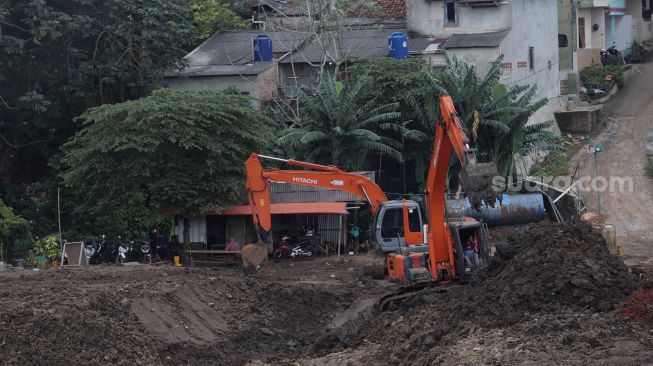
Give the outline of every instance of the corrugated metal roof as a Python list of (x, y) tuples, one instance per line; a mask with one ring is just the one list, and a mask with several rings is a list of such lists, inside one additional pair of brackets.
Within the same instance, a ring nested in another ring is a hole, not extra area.
[(253, 60), (252, 40), (260, 34), (265, 34), (272, 40), (273, 50), (274, 53), (286, 53), (296, 48), (304, 42), (308, 37), (308, 32), (282, 31), (272, 31), (251, 30), (247, 31), (240, 31), (218, 32), (211, 37), (184, 57), (184, 61), (191, 66), (203, 66), (245, 64), (249, 63)]
[(497, 47), (498, 47), (503, 39), (504, 39), (510, 30), (506, 29), (501, 31), (484, 33), (460, 34), (452, 34), (444, 44), (444, 49), (465, 48)]
[[(295, 63), (318, 62), (325, 60), (340, 60), (344, 58), (359, 57), (384, 57), (388, 55), (388, 37), (394, 32), (401, 32), (406, 34), (406, 29), (400, 28), (365, 28), (361, 29), (353, 29), (342, 32), (326, 32), (320, 36), (323, 42), (312, 41), (307, 47), (280, 60), (280, 63)], [(408, 45), (409, 51), (416, 51), (414, 44), (419, 48), (424, 41), (420, 38), (415, 39), (408, 38)], [(334, 46), (334, 40), (337, 46)], [(326, 47), (326, 51), (322, 46)]]
[(274, 61), (261, 61), (259, 62), (254, 62), (246, 64), (236, 65), (222, 65), (200, 66), (188, 66), (183, 71), (166, 73), (165, 77), (176, 77), (183, 76), (187, 77), (206, 76), (244, 75), (256, 75), (265, 70), (275, 65)]
[[(273, 215), (296, 214), (333, 214), (344, 215), (348, 214), (346, 207), (346, 203), (342, 202), (311, 202), (307, 203), (275, 203), (270, 205), (271, 213)], [(227, 215), (231, 216), (244, 215), (251, 215), (252, 213), (249, 205), (240, 205), (218, 213), (214, 212), (206, 213), (209, 215)]]

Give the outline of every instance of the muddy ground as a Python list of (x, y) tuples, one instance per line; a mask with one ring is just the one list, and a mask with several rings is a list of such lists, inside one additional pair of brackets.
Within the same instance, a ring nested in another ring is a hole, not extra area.
[(608, 253), (602, 238), (584, 225), (557, 226), (550, 224), (533, 227), (527, 232), (502, 232), (496, 259), (469, 284), (426, 288), (411, 298), (390, 304), (389, 310), (378, 314), (375, 301), (398, 286), (363, 276), (363, 267), (370, 257), (323, 258), (313, 261), (272, 264), (251, 279), (234, 269), (179, 269), (161, 266), (114, 266), (0, 273), (0, 352), (2, 364), (175, 365), (361, 365), (376, 364), (399, 365), (645, 365), (653, 362), (653, 284), (649, 270), (627, 269), (619, 259)]

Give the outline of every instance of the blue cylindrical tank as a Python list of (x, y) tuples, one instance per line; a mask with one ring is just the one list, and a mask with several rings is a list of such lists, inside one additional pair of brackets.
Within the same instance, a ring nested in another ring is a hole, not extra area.
[(527, 194), (503, 195), (501, 203), (497, 201), (494, 207), (483, 205), (479, 211), (473, 209), (467, 199), (447, 200), (447, 209), (448, 217), (462, 219), (463, 216), (473, 217), (486, 223), (490, 226), (519, 225), (538, 222), (547, 217), (543, 196), (539, 193)]
[(388, 54), (390, 57), (398, 59), (406, 59), (408, 55), (407, 38), (408, 37), (401, 32), (395, 32), (390, 36), (388, 38), (388, 48), (389, 46)]
[(268, 36), (263, 34), (264, 35), (259, 35), (253, 39), (253, 57), (254, 61), (271, 61), (273, 58), (273, 54), (272, 41)]

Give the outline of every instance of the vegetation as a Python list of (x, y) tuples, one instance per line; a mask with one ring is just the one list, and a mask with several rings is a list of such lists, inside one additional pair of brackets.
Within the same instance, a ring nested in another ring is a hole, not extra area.
[(559, 148), (553, 134), (549, 132), (550, 122), (527, 125), (529, 118), (547, 102), (545, 99), (537, 101), (532, 100), (535, 94), (535, 87), (527, 87), (514, 85), (509, 88), (500, 84), (502, 55), (494, 61), (486, 75), (481, 78), (474, 67), (459, 60), (454, 56), (445, 55), (448, 68), (441, 74), (435, 76), (434, 88), (439, 93), (451, 96), (458, 111), (481, 158), (487, 160), (496, 162), (501, 175), (506, 176), (513, 174), (513, 162), (516, 154), (525, 155), (537, 152), (553, 150)]
[(547, 155), (542, 162), (537, 163), (531, 168), (530, 175), (537, 177), (548, 177), (565, 176), (569, 175), (568, 171), (569, 159), (567, 153), (561, 150), (556, 150)]
[(649, 157), (647, 161), (646, 170), (647, 174), (652, 178), (653, 178), (653, 158), (651, 158)]
[[(381, 58), (352, 60), (343, 48), (316, 66), (323, 71), (318, 87), (297, 91), (300, 113), (289, 114), (278, 108), (272, 110), (276, 123), (250, 107), (250, 100), (236, 93), (182, 92), (162, 90), (164, 72), (181, 66), (181, 57), (216, 31), (246, 27), (239, 14), (252, 2), (231, 2), (227, 0), (53, 0), (4, 0), (0, 5), (0, 197), (7, 203), (0, 205), (0, 243), (3, 257), (22, 255), (32, 244), (30, 236), (45, 237), (56, 230), (57, 192), (61, 188), (64, 237), (83, 240), (101, 234), (136, 239), (153, 227), (168, 231), (172, 220), (157, 213), (171, 207), (183, 216), (240, 203), (243, 197), (243, 162), (250, 152), (276, 148), (282, 155), (339, 166), (347, 170), (388, 170), (380, 183), (391, 192), (420, 192), (430, 157), (438, 112), (437, 95), (451, 95), (482, 158), (497, 161), (503, 174), (511, 174), (513, 156), (557, 148), (547, 124), (527, 125), (528, 118), (546, 102), (533, 100), (534, 88), (500, 85), (500, 57), (482, 78), (475, 68), (447, 55), (447, 69), (439, 74), (426, 71), (422, 60)], [(374, 6), (350, 7), (350, 1), (339, 1), (328, 16), (307, 20), (309, 32), (323, 35), (315, 40), (327, 49), (343, 36), (348, 11), (374, 11)], [(326, 23), (336, 30), (320, 33)], [(329, 69), (340, 71), (330, 76)]]
[(613, 79), (621, 89), (624, 85), (624, 67), (621, 65), (615, 65), (613, 66), (607, 66), (603, 67), (599, 66), (593, 66), (587, 67), (581, 70), (580, 77), (582, 85), (589, 89), (589, 90), (596, 89), (607, 91)]
[(194, 36), (194, 40), (197, 45), (212, 36), (215, 32), (220, 31), (243, 29), (247, 27), (248, 23), (240, 17), (232, 7), (230, 3), (218, 0), (190, 0), (190, 4), (197, 27)]
[[(61, 145), (80, 128), (72, 120), (90, 107), (108, 103), (116, 103), (141, 97), (162, 85), (163, 71), (178, 66), (181, 58), (191, 46), (191, 37), (194, 32), (192, 14), (186, 0), (102, 0), (78, 0), (56, 1), (28, 0), (7, 0), (0, 3), (0, 196), (27, 220), (34, 223), (33, 231), (40, 236), (55, 230), (57, 180), (51, 179), (56, 173), (49, 164), (51, 158), (58, 152)], [(64, 196), (63, 203), (76, 206), (71, 197)], [(64, 217), (68, 224), (74, 224), (74, 218)]]
[(62, 249), (57, 234), (50, 234), (35, 241), (32, 253), (35, 257), (38, 256), (43, 256), (47, 257), (50, 262), (61, 259), (61, 251)]
[[(88, 213), (90, 217), (113, 218), (117, 221), (128, 218), (138, 218), (143, 223), (163, 209), (175, 209), (185, 215), (197, 213), (209, 209), (223, 209), (242, 201), (244, 171), (243, 163), (251, 152), (261, 150), (272, 138), (271, 121), (251, 107), (248, 99), (238, 95), (227, 95), (210, 92), (191, 92), (160, 90), (151, 96), (128, 102), (92, 108), (75, 120), (84, 127), (63, 147), (64, 155), (59, 163), (64, 184), (80, 194), (77, 200), (80, 212)], [(120, 227), (119, 221), (110, 224)]]
[(31, 236), (29, 224), (25, 219), (15, 214), (11, 208), (6, 206), (2, 200), (0, 200), (0, 258), (4, 261), (11, 260), (18, 255), (24, 255), (29, 248), (31, 241)]
[(630, 55), (625, 58), (627, 63), (638, 63), (644, 61), (647, 52), (645, 47), (641, 44), (638, 42), (634, 41), (632, 45), (631, 51)]
[(397, 111), (398, 103), (380, 103), (375, 99), (365, 100), (361, 98), (361, 91), (367, 82), (369, 77), (361, 77), (356, 82), (342, 84), (327, 73), (323, 73), (318, 86), (309, 93), (297, 89), (296, 94), (302, 105), (302, 120), (293, 122), (288, 127), (281, 131), (280, 144), (289, 144), (305, 154), (311, 161), (320, 161), (350, 169), (362, 169), (368, 150), (388, 155), (401, 161), (400, 144), (396, 141), (383, 135), (382, 132), (394, 131), (400, 133), (407, 138), (418, 137), (419, 133), (408, 130), (396, 121), (401, 115)]

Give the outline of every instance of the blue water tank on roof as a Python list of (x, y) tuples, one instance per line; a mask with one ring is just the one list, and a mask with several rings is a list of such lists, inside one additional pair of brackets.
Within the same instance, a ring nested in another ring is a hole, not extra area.
[(393, 58), (398, 59), (406, 59), (408, 55), (407, 38), (408, 37), (401, 32), (395, 32), (390, 36), (388, 38), (388, 44), (389, 48), (388, 55)]
[(253, 39), (253, 61), (271, 61), (273, 58), (273, 54), (272, 41), (268, 36), (263, 34), (264, 35), (259, 35)]

